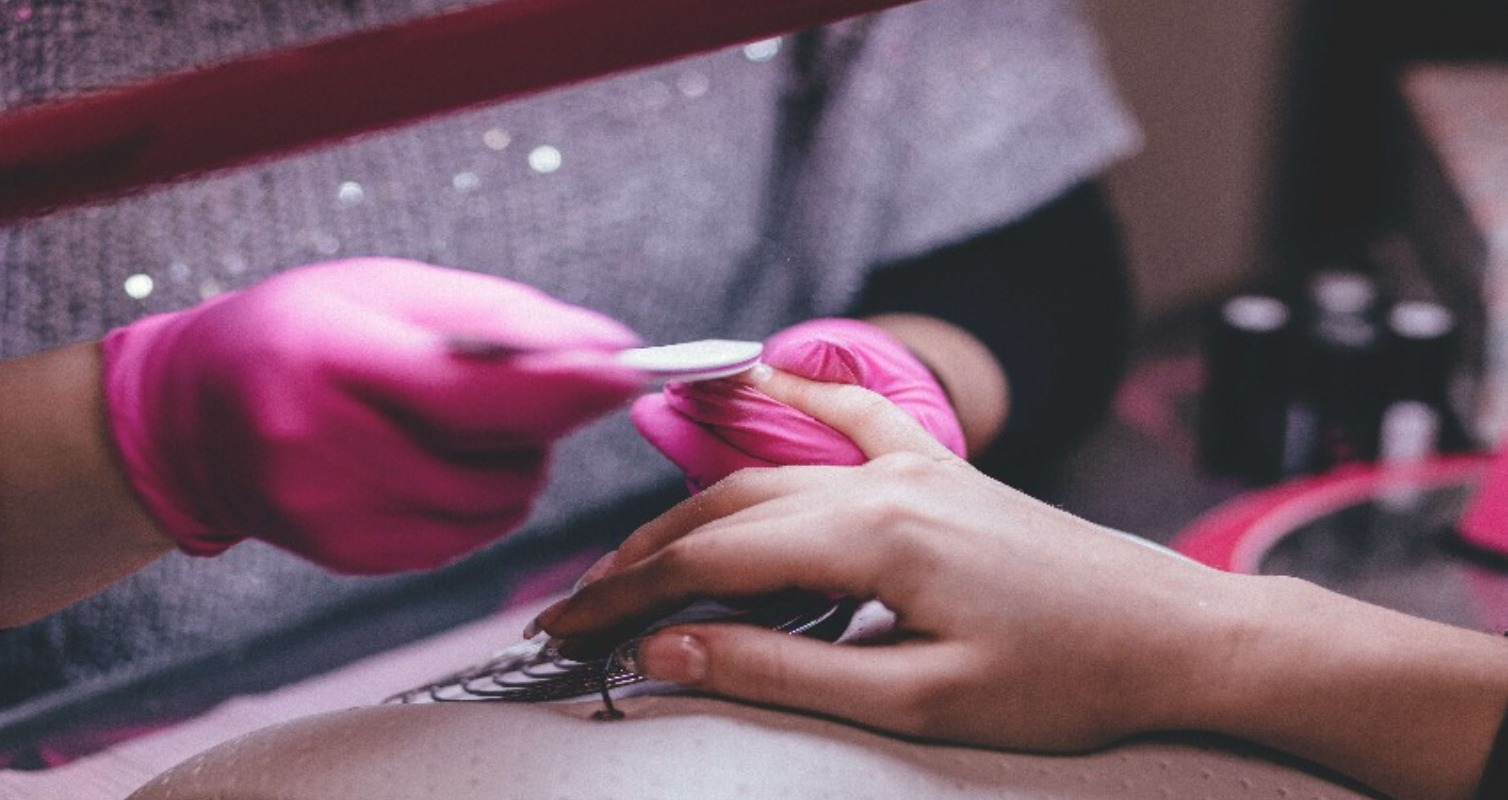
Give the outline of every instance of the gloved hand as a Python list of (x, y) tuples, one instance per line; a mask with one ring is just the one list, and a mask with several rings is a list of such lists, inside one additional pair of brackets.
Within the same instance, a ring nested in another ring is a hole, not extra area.
[[(246, 537), (259, 538), (340, 572), (373, 573), (437, 566), (505, 533), (524, 519), (541, 484), (551, 443), (570, 429), (625, 402), (641, 384), (639, 376), (614, 364), (610, 353), (638, 344), (637, 336), (611, 319), (507, 280), (401, 260), (368, 257), (301, 268), (184, 311), (153, 316), (111, 332), (102, 342), (107, 421), (129, 480), (160, 527), (189, 553), (213, 556)], [(495, 341), (530, 351), (506, 357), (464, 356), (446, 345), (450, 335)]]
[[(857, 465), (866, 460), (861, 450), (846, 436), (823, 423), (736, 380), (667, 385), (662, 393), (639, 398), (632, 408), (632, 421), (646, 439), (682, 469), (693, 491), (703, 489), (741, 468), (783, 465)], [(900, 342), (876, 326), (852, 319), (818, 319), (780, 331), (766, 342), (763, 363), (810, 379), (861, 385), (889, 398), (952, 451), (962, 456), (965, 451), (963, 434), (951, 404), (933, 376)]]

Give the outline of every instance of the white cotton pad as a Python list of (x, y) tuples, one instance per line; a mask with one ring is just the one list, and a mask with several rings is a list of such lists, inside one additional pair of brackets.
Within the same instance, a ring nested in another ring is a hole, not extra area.
[(620, 365), (643, 372), (655, 379), (668, 382), (689, 382), (728, 377), (744, 371), (758, 363), (764, 346), (759, 342), (711, 339), (668, 345), (638, 348), (622, 351), (616, 359)]

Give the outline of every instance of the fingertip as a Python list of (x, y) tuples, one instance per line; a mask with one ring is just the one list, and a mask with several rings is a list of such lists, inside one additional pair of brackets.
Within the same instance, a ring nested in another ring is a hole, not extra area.
[(614, 571), (618, 554), (618, 550), (612, 550), (603, 555), (596, 561), (581, 575), (572, 589), (572, 595), (588, 585), (597, 581)]
[(542, 632), (549, 633), (553, 635), (559, 633), (561, 620), (568, 608), (572, 605), (573, 596), (556, 601), (537, 614), (528, 624), (525, 629), (525, 638), (532, 638)]
[(774, 376), (774, 369), (769, 365), (761, 362), (735, 377), (747, 384), (758, 387), (768, 383)]

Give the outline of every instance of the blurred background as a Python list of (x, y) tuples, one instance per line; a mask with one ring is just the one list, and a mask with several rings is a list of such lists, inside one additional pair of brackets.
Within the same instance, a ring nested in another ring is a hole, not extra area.
[(1130, 241), (1144, 315), (1155, 318), (1308, 265), (1341, 238), (1399, 223), (1385, 196), (1397, 190), (1397, 146), (1407, 134), (1398, 81), (1412, 65), (1490, 61), (1508, 56), (1508, 8), (1491, 2), (1374, 3), (1363, 0), (1274, 0), (1258, 3), (1209, 4), (1190, 0), (1090, 0), (1086, 4), (1099, 28), (1112, 69), (1147, 138), (1143, 151), (1114, 171), (1111, 186)]
[[(1112, 69), (1145, 134), (1144, 150), (1113, 170), (1109, 186), (1126, 235), (1142, 317), (1137, 359), (1110, 424), (1095, 437), (1065, 476), (1069, 503), (1109, 524), (1168, 538), (1213, 504), (1253, 488), (1386, 458), (1383, 418), (1395, 400), (1422, 401), (1438, 420), (1396, 415), (1403, 430), (1429, 439), (1398, 446), (1430, 453), (1493, 449), (1503, 430), (1503, 312), (1494, 312), (1503, 265), (1503, 209), (1508, 207), (1508, 130), (1508, 7), (1488, 2), (1372, 3), (1355, 0), (1210, 4), (1181, 0), (1089, 0)], [(1242, 295), (1276, 302), (1233, 328), (1224, 303)]]

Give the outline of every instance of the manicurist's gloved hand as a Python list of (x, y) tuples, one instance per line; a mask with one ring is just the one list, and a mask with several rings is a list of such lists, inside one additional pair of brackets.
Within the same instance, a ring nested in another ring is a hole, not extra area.
[[(724, 380), (689, 384), (669, 384), (661, 394), (642, 397), (633, 406), (632, 419), (644, 437), (682, 469), (693, 489), (703, 489), (742, 468), (784, 465), (855, 465), (865, 462), (864, 454), (846, 435), (738, 380)], [(766, 342), (763, 361), (770, 366), (813, 380), (861, 385), (894, 402), (955, 454), (965, 454), (964, 436), (948, 398), (927, 368), (890, 334), (873, 325), (853, 319), (817, 319), (781, 331)]]
[[(608, 317), (564, 303), (532, 288), (497, 278), (394, 259), (366, 258), (301, 268), (184, 311), (149, 317), (110, 333), (102, 343), (108, 425), (133, 488), (162, 529), (189, 553), (213, 556), (246, 537), (262, 539), (340, 572), (373, 573), (437, 566), (494, 539), (522, 521), (542, 483), (550, 444), (568, 430), (625, 402), (639, 386), (639, 376), (613, 364), (612, 352), (639, 344), (635, 334)], [(446, 345), (450, 336), (492, 341), (529, 351), (504, 358), (459, 354)]]

